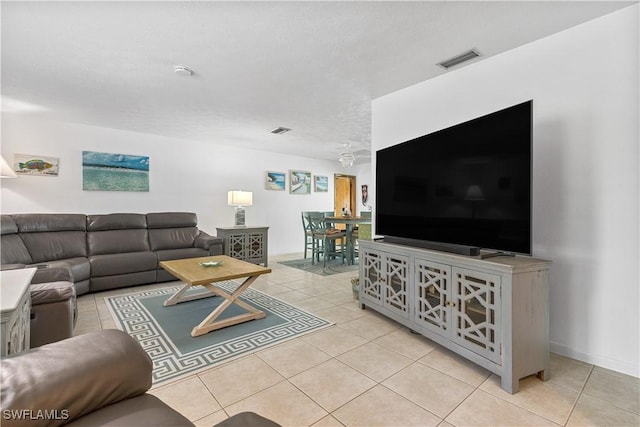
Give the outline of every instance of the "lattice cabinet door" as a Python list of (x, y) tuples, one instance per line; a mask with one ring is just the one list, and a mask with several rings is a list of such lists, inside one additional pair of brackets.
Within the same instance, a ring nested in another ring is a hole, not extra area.
[(247, 242), (246, 251), (246, 260), (250, 262), (260, 261), (265, 258), (264, 252), (265, 244), (264, 240), (265, 236), (265, 233), (251, 233), (246, 235)]
[(415, 294), (414, 299), (414, 321), (418, 324), (440, 335), (449, 335), (452, 328), (452, 316), (450, 312), (451, 300), (451, 266), (441, 264), (416, 258), (415, 260), (414, 281), (414, 290)]
[(454, 322), (454, 333), (453, 340), (459, 344), (497, 363), (501, 363), (501, 289), (500, 277), (475, 271), (471, 271), (453, 267), (454, 285), (452, 291)]
[(227, 247), (227, 255), (234, 258), (245, 260), (246, 258), (246, 243), (245, 245), (246, 238), (246, 234), (231, 234), (227, 236), (228, 246)]
[(381, 253), (366, 250), (362, 250), (360, 254), (361, 271), (359, 283), (360, 285), (360, 294), (362, 298), (367, 299), (379, 304), (382, 304), (382, 282), (383, 274), (382, 263), (383, 257)]
[(409, 260), (407, 256), (391, 254), (385, 254), (383, 263), (382, 264), (384, 273), (382, 283), (383, 306), (403, 317), (409, 319), (410, 315), (410, 308), (408, 288), (409, 276)]

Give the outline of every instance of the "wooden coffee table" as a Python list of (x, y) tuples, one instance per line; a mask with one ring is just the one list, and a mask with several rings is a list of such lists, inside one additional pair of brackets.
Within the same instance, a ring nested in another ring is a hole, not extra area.
[[(197, 326), (190, 332), (193, 337), (199, 336), (215, 330), (247, 321), (266, 317), (266, 314), (238, 298), (260, 275), (270, 273), (272, 269), (222, 255), (215, 256), (165, 261), (160, 261), (160, 266), (183, 281), (185, 285), (164, 302), (164, 306), (170, 306), (182, 302), (217, 296), (224, 298), (223, 302)], [(218, 282), (247, 277), (245, 281), (237, 287), (232, 294), (213, 284)], [(221, 320), (216, 319), (232, 304), (236, 304), (249, 312)], [(183, 295), (190, 287), (199, 285), (206, 289), (201, 292), (187, 295)], [(203, 267), (200, 262), (222, 262), (221, 266), (209, 267)]]

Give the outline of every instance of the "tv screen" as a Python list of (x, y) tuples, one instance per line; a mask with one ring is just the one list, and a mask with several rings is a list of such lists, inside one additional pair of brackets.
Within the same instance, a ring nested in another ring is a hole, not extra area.
[(376, 233), (384, 236), (526, 254), (531, 254), (531, 179), (532, 149), (532, 101), (528, 101), (376, 152)]

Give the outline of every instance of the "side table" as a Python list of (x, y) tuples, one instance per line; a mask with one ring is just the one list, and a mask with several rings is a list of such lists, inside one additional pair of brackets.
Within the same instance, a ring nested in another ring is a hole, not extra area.
[(253, 226), (239, 227), (223, 227), (217, 228), (217, 236), (223, 238), (224, 255), (256, 264), (263, 264), (266, 268), (268, 260), (268, 227), (264, 226)]
[(8, 270), (1, 272), (0, 301), (0, 316), (1, 326), (0, 335), (1, 339), (0, 344), (0, 357), (11, 355), (28, 350), (30, 345), (30, 315), (31, 311), (30, 284), (36, 268), (27, 268), (25, 269)]

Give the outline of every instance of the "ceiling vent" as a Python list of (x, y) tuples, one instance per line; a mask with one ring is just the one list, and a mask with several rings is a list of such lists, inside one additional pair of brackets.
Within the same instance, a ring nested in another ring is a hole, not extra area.
[(448, 69), (455, 66), (480, 56), (480, 55), (474, 48), (468, 51), (456, 56), (444, 61), (437, 63), (437, 65), (445, 69)]
[(269, 132), (275, 134), (279, 135), (283, 134), (291, 130), (290, 128), (282, 127), (278, 127), (274, 129)]

